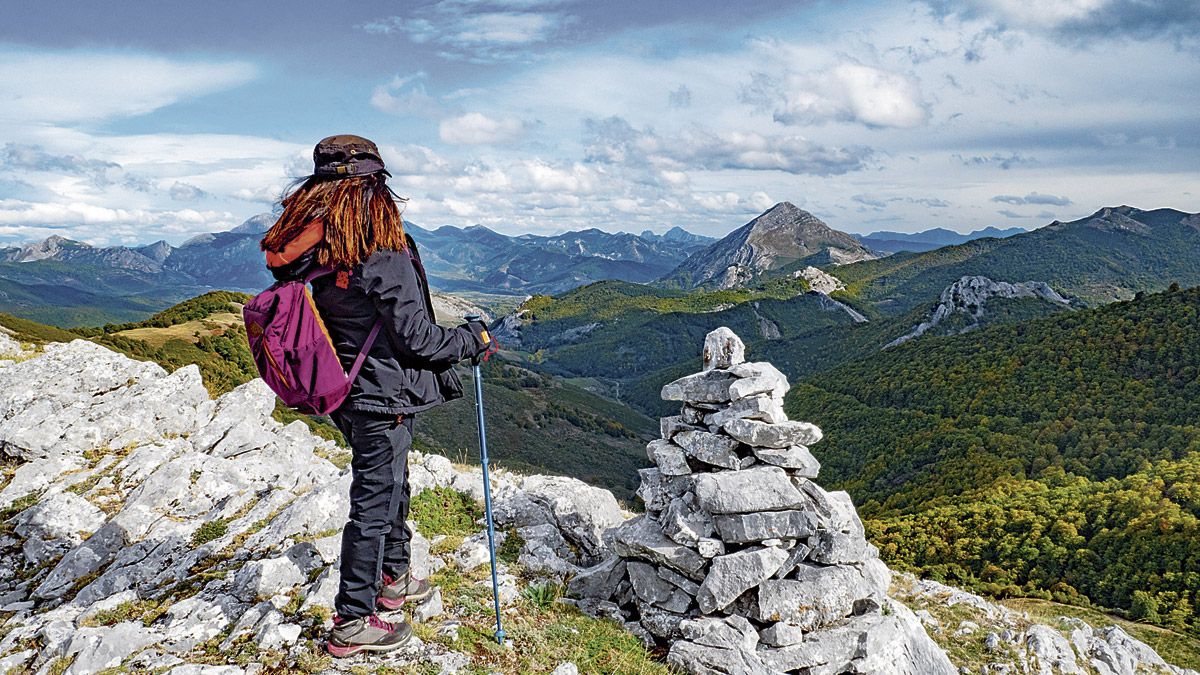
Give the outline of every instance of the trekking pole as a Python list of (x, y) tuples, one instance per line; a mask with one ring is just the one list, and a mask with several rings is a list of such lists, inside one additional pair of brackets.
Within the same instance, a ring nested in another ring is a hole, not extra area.
[[(490, 488), (489, 465), (484, 414), (481, 368), (478, 360), (472, 361), (476, 403), (477, 419), (481, 460), (486, 519), (493, 591), (493, 597), (496, 622), (495, 636), (500, 646), (504, 645), (505, 632), (502, 628), (499, 601), (494, 529)], [(469, 315), (464, 317), (467, 322), (479, 320), (479, 315)]]

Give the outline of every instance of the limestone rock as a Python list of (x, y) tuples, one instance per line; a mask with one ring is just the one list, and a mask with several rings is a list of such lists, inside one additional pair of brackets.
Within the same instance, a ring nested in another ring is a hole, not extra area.
[(25, 539), (22, 549), (26, 560), (33, 565), (39, 565), (59, 557), (89, 536), (107, 520), (106, 515), (84, 498), (72, 492), (61, 492), (44, 498), (36, 504), (22, 512), (14, 520), (16, 533)]
[(712, 518), (709, 514), (699, 508), (694, 494), (689, 493), (683, 496), (673, 499), (660, 517), (664, 534), (677, 543), (691, 547), (696, 547), (700, 539), (711, 537), (714, 532), (714, 526)]
[(615, 533), (613, 547), (617, 554), (626, 557), (637, 558), (668, 566), (691, 578), (699, 580), (703, 578), (702, 570), (706, 562), (696, 551), (672, 541), (662, 534), (661, 524), (644, 514), (626, 522)]
[(599, 564), (581, 571), (572, 578), (568, 586), (568, 590), (574, 597), (607, 600), (611, 598), (615, 592), (617, 585), (625, 575), (625, 569), (626, 563), (620, 557), (612, 556)]
[(720, 327), (707, 334), (704, 343), (702, 358), (704, 372), (717, 368), (724, 369), (743, 363), (745, 359), (745, 347), (743, 342), (733, 331), (726, 327)]
[(797, 625), (808, 632), (852, 615), (855, 601), (880, 594), (887, 589), (875, 588), (865, 580), (860, 572), (849, 566), (819, 566), (803, 564), (798, 567), (796, 578), (777, 580), (772, 578), (761, 583), (758, 594), (759, 612), (758, 620), (765, 622), (783, 621)]
[(726, 423), (723, 428), (732, 437), (753, 447), (784, 448), (795, 445), (811, 446), (822, 439), (822, 432), (817, 426), (808, 423), (792, 421), (776, 424), (769, 424), (758, 420), (736, 419)]
[(647, 456), (664, 476), (678, 476), (693, 473), (687, 462), (687, 457), (683, 449), (670, 441), (657, 439), (650, 442), (647, 446)]
[(138, 622), (128, 621), (107, 628), (91, 627), (81, 628), (72, 639), (66, 654), (75, 654), (74, 660), (66, 672), (69, 675), (87, 675), (120, 665), (123, 660), (132, 654), (158, 641), (161, 637)]
[(688, 673), (708, 673), (724, 675), (773, 675), (777, 672), (766, 666), (752, 651), (741, 648), (728, 649), (703, 645), (684, 640), (680, 640), (673, 643), (667, 658), (668, 663), (675, 668)]
[(739, 379), (730, 386), (729, 394), (731, 399), (735, 400), (762, 394), (766, 394), (773, 398), (782, 400), (790, 386), (786, 377), (776, 368), (772, 364), (764, 362), (751, 362), (731, 367), (728, 372)]
[(661, 391), (661, 399), (666, 400), (695, 402), (724, 403), (730, 401), (730, 387), (736, 380), (735, 376), (723, 370), (709, 370), (700, 373), (689, 375), (664, 385)]
[(736, 452), (739, 442), (727, 436), (715, 434), (703, 431), (696, 431), (688, 430), (676, 435), (673, 442), (683, 449), (688, 456), (710, 465), (736, 470), (739, 466), (739, 459)]
[(764, 644), (775, 647), (784, 647), (797, 644), (803, 641), (803, 630), (798, 626), (784, 622), (775, 622), (760, 631), (761, 640)]
[(820, 463), (812, 454), (807, 447), (800, 445), (795, 445), (785, 448), (752, 448), (755, 457), (762, 462), (792, 470), (790, 475), (808, 478), (816, 478), (820, 469)]
[(613, 494), (606, 490), (588, 485), (577, 479), (559, 476), (529, 476), (520, 481), (520, 488), (530, 499), (546, 508), (554, 516), (555, 523), (566, 539), (581, 548), (588, 563), (598, 558), (607, 549), (603, 536), (609, 530), (624, 522), (624, 516)]
[(685, 620), (680, 623), (680, 629), (684, 638), (701, 645), (725, 648), (740, 648), (753, 651), (759, 642), (759, 634), (750, 622), (743, 617), (736, 615), (726, 617), (716, 618), (705, 617)]
[(748, 590), (755, 587), (772, 576), (787, 558), (787, 552), (777, 548), (759, 548), (746, 550), (713, 558), (708, 573), (700, 587), (697, 597), (697, 601), (701, 611), (707, 614), (723, 609)]
[(803, 503), (802, 495), (794, 486), (783, 469), (776, 467), (756, 467), (743, 470), (699, 474), (694, 477), (696, 494), (701, 508), (713, 514), (749, 513), (795, 509)]
[(722, 541), (733, 543), (752, 543), (772, 539), (803, 539), (815, 533), (816, 523), (811, 513), (803, 510), (762, 512), (714, 516), (713, 521)]
[(733, 402), (727, 407), (717, 411), (705, 417), (704, 422), (711, 427), (720, 427), (735, 419), (753, 419), (769, 423), (776, 424), (787, 421), (787, 416), (783, 409), (782, 399), (776, 398), (764, 394), (742, 398)]

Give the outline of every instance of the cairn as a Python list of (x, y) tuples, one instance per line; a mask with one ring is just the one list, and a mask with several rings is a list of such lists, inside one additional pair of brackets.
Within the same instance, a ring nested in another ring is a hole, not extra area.
[(814, 482), (821, 465), (808, 448), (822, 439), (822, 431), (813, 424), (788, 420), (782, 406), (789, 384), (785, 376), (769, 363), (745, 362), (743, 342), (729, 329), (720, 327), (705, 338), (702, 371), (663, 386), (662, 399), (682, 402), (681, 414), (661, 419), (661, 436), (646, 447), (653, 467), (641, 470), (639, 494), (647, 512), (624, 523), (611, 534), (614, 556), (574, 577), (569, 588), (586, 610), (619, 620), (648, 644), (669, 648), (668, 663), (689, 673), (897, 673), (925, 675), (956, 672), (907, 607), (886, 597), (892, 575), (865, 536), (863, 526), (847, 492), (827, 492)]

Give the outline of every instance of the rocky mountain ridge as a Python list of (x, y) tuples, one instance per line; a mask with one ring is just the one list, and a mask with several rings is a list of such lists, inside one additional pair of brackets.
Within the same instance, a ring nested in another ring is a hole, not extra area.
[[(319, 643), (335, 587), (339, 529), (346, 518), (349, 474), (333, 462), (341, 451), (297, 422), (285, 426), (270, 418), (275, 398), (258, 379), (212, 401), (193, 366), (167, 373), (154, 364), (135, 361), (83, 340), (32, 350), (0, 335), (0, 451), (4, 455), (0, 533), (0, 671), (45, 673), (150, 672), (178, 675), (230, 675), (265, 672), (346, 672), (369, 664), (404, 672), (456, 672), (467, 669), (527, 672), (492, 652), (455, 650), (464, 633), (486, 631), (487, 613), (474, 614), (453, 595), (438, 594), (410, 611), (421, 630), (408, 647), (387, 657), (332, 662), (320, 656)], [(514, 475), (499, 469), (492, 477), (497, 521), (516, 561), (501, 566), (501, 597), (509, 621), (518, 621), (522, 596), (532, 585), (581, 577), (620, 549), (618, 531), (635, 526), (609, 492), (564, 477)], [(460, 578), (487, 566), (486, 544), (477, 523), (475, 533), (461, 540), (415, 535), (414, 561), (419, 573), (447, 571)], [(413, 452), (409, 459), (413, 494), (440, 489), (481, 497), (479, 470), (457, 468), (443, 457)], [(1099, 673), (1184, 672), (1156, 661), (1144, 645), (1104, 636), (1119, 668)], [(1026, 638), (1025, 655), (1011, 666), (1029, 672), (1068, 673), (1065, 658), (1051, 661), (1036, 639)], [(720, 626), (706, 624), (688, 643), (734, 650), (740, 638)], [(514, 654), (534, 652), (537, 632), (513, 631)], [(853, 531), (832, 533), (831, 544), (865, 550)], [(766, 376), (763, 415), (772, 415), (778, 379)], [(761, 399), (750, 377), (737, 388), (747, 402)], [(736, 662), (723, 662), (707, 672), (779, 672), (738, 669)], [(559, 675), (578, 672), (573, 664), (538, 665)], [(867, 656), (888, 646), (869, 641), (853, 643)], [(1098, 642), (1076, 641), (1067, 646), (1088, 645), (1089, 654), (1101, 649)], [(884, 662), (877, 665), (859, 672), (892, 672)], [(766, 438), (754, 427), (755, 448)], [(704, 414), (729, 416), (730, 411), (709, 410)], [(720, 348), (709, 359), (728, 358)]]
[(833, 229), (816, 217), (788, 202), (781, 202), (705, 249), (693, 254), (662, 280), (663, 284), (687, 288), (703, 287), (730, 288), (742, 285), (765, 272), (799, 261), (806, 261), (817, 264), (843, 264), (877, 257), (852, 236)]

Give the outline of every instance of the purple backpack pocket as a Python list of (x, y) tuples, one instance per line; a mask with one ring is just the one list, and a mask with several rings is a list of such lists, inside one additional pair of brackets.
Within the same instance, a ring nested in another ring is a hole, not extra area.
[(251, 353), (261, 377), (286, 405), (303, 413), (325, 415), (337, 409), (345, 400), (382, 325), (378, 320), (368, 335), (349, 373), (344, 370), (334, 346), (309, 292), (307, 283), (333, 271), (323, 267), (302, 280), (279, 282), (251, 299), (242, 309)]

